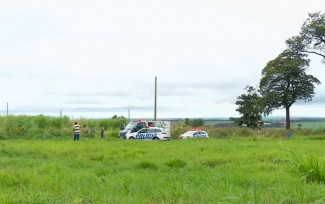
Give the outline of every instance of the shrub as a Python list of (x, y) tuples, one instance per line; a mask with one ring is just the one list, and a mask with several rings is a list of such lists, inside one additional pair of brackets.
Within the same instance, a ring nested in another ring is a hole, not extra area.
[(306, 155), (308, 156), (302, 155), (298, 155), (296, 154), (292, 151), (290, 151), (292, 159), (290, 165), (289, 163), (289, 168), (292, 173), (300, 178), (300, 179), (305, 180), (308, 182), (314, 182), (325, 183), (325, 160), (315, 156), (316, 155)]
[(180, 123), (179, 123), (172, 125), (172, 127), (170, 131), (171, 137), (173, 139), (179, 139), (179, 136), (187, 131), (191, 129), (190, 127)]
[(252, 136), (256, 133), (255, 132), (253, 129), (249, 128), (240, 128), (239, 135), (242, 136), (246, 137), (251, 136)]
[(314, 136), (309, 137), (313, 140), (325, 140), (325, 135), (318, 135)]
[(157, 170), (158, 168), (159, 167), (155, 164), (151, 162), (142, 162), (138, 164), (138, 168), (144, 169), (148, 169)]
[(69, 123), (69, 118), (65, 116), (66, 117), (57, 117), (49, 118), (49, 124), (52, 124), (50, 125), (56, 128), (62, 128), (64, 125)]
[(14, 116), (7, 116), (2, 118), (3, 120), (1, 124), (1, 138), (7, 139), (12, 138), (26, 138), (26, 134), (31, 127), (30, 121), (26, 120), (27, 117), (25, 116), (18, 117)]
[(201, 163), (204, 165), (212, 168), (218, 166), (223, 165), (227, 163), (227, 161), (223, 159), (209, 159), (211, 160), (207, 160)]
[(45, 117), (44, 115), (41, 115), (34, 117), (34, 120), (38, 127), (39, 128), (45, 128), (47, 126), (49, 117)]
[(186, 164), (183, 160), (179, 159), (173, 159), (166, 162), (167, 167), (168, 166), (174, 168), (183, 168)]
[(107, 132), (106, 137), (109, 138), (118, 138), (118, 136), (119, 130), (110, 130), (108, 131)]

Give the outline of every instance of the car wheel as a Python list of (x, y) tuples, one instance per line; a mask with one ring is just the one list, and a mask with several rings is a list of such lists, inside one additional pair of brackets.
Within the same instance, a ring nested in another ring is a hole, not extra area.
[(130, 137), (129, 140), (135, 140), (135, 138), (134, 137)]
[(152, 139), (154, 140), (161, 140), (157, 137), (156, 137), (154, 138)]

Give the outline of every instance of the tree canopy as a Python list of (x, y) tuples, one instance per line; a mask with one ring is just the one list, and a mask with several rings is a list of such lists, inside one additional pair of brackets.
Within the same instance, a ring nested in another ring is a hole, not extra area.
[(322, 61), (325, 65), (325, 14), (322, 14), (319, 12), (315, 13), (311, 13), (308, 18), (303, 24), (301, 28), (300, 34), (296, 36), (294, 36), (287, 40), (286, 42), (289, 47), (289, 49), (295, 51), (303, 53), (310, 53), (315, 54), (322, 57)]
[(258, 128), (263, 124), (262, 118), (263, 108), (261, 105), (261, 98), (257, 90), (250, 86), (246, 86), (247, 94), (241, 94), (243, 95), (237, 97), (236, 105), (240, 106), (235, 110), (238, 111), (241, 115), (241, 117), (236, 119), (235, 121), (240, 127), (244, 124), (253, 129)]
[(299, 35), (292, 37), (286, 41), (288, 49), (284, 51), (277, 57), (273, 60), (269, 61), (266, 66), (262, 71), (262, 77), (260, 80), (259, 90), (257, 92), (254, 88), (247, 86), (248, 94), (244, 94), (238, 97), (236, 104), (240, 107), (235, 110), (240, 112), (242, 116), (235, 120), (239, 125), (244, 123), (251, 127), (257, 127), (256, 122), (262, 113), (266, 116), (270, 114), (274, 109), (285, 108), (286, 112), (286, 128), (290, 130), (290, 108), (298, 99), (307, 102), (311, 101), (315, 94), (315, 85), (320, 84), (319, 80), (313, 76), (306, 73), (310, 60), (306, 58), (310, 54), (315, 54), (322, 57), (322, 61), (325, 65), (325, 15), (320, 12), (308, 14), (309, 16), (302, 26)]
[(260, 81), (260, 92), (263, 97), (263, 101), (265, 108), (265, 113), (270, 114), (274, 109), (285, 108), (286, 110), (286, 128), (290, 130), (290, 108), (297, 100), (310, 101), (315, 94), (314, 90), (315, 88), (315, 84), (320, 84), (319, 80), (313, 76), (306, 73), (306, 69), (308, 68), (309, 64), (309, 60), (305, 58), (306, 55), (289, 50), (285, 50), (275, 59), (268, 62), (267, 66), (262, 70), (262, 77)]

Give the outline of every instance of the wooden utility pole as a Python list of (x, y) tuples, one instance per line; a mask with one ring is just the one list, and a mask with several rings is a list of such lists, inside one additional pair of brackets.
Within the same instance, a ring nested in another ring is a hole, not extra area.
[(157, 76), (155, 76), (155, 92), (154, 107), (154, 121), (156, 121), (157, 113)]

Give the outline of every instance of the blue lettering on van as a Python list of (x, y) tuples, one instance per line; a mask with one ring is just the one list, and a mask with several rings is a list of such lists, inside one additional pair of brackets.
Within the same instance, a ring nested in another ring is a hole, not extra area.
[(206, 134), (202, 133), (204, 134), (197, 134), (193, 136), (196, 138), (206, 138)]
[(154, 139), (152, 138), (157, 137), (157, 133), (139, 133), (136, 135), (136, 139)]

